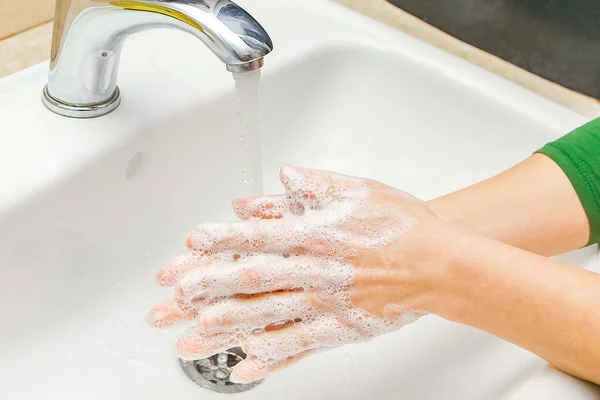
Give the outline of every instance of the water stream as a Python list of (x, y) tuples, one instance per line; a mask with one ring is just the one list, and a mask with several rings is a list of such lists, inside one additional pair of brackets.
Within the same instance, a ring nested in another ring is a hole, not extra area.
[(245, 195), (250, 196), (257, 196), (263, 194), (262, 144), (263, 137), (262, 126), (262, 112), (260, 104), (259, 91), (261, 72), (260, 68), (252, 71), (239, 73), (233, 73), (235, 84), (237, 100), (237, 114), (240, 126), (240, 136), (244, 160), (244, 165), (242, 173), (245, 191)]
[[(244, 164), (242, 172), (243, 183), (246, 196), (257, 196), (262, 195), (264, 190), (263, 185), (262, 150), (263, 141), (262, 122), (262, 113), (259, 95), (259, 90), (261, 73), (259, 69), (250, 72), (232, 73), (235, 81), (237, 112), (240, 129), (240, 139), (243, 152)], [(228, 360), (228, 354), (240, 354), (246, 357), (241, 348), (237, 347), (221, 353), (216, 356), (219, 361), (223, 376), (217, 378), (230, 384), (229, 375), (231, 368), (236, 364), (223, 366), (223, 360)], [(237, 384), (226, 387), (240, 391), (250, 389), (260, 382), (245, 385)]]

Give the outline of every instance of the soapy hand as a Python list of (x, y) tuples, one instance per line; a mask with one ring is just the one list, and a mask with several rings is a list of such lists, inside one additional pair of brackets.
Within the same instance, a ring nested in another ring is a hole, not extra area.
[(425, 314), (433, 290), (424, 278), (434, 266), (435, 249), (432, 238), (441, 223), (423, 202), (403, 192), (374, 181), (320, 171), (284, 166), (281, 170), (281, 180), (286, 190), (286, 194), (234, 200), (233, 206), (242, 222), (199, 225), (186, 241), (190, 251), (162, 267), (156, 275), (160, 285), (176, 287), (174, 298), (153, 308), (148, 319), (155, 327), (166, 327), (182, 321), (196, 320), (197, 324), (182, 335), (175, 347), (183, 360), (204, 358), (239, 345), (249, 356), (234, 368), (231, 379), (240, 383), (255, 381), (312, 353), (350, 343), (364, 341), (399, 328)]

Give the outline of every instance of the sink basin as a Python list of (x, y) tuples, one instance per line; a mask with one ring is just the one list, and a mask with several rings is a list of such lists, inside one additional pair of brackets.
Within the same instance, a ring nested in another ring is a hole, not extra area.
[[(180, 329), (161, 331), (147, 328), (144, 317), (153, 304), (171, 295), (169, 291), (155, 286), (152, 275), (161, 263), (184, 250), (183, 240), (197, 222), (233, 219), (229, 200), (244, 194), (241, 173), (242, 163), (232, 79), (221, 63), (193, 38), (172, 30), (141, 33), (126, 42), (119, 79), (124, 102), (114, 113), (94, 120), (75, 120), (54, 115), (43, 107), (40, 96), (46, 80), (47, 64), (38, 65), (0, 81), (0, 322), (0, 397), (7, 400), (60, 399), (221, 399), (221, 395), (203, 390), (190, 381), (181, 370), (172, 348)], [(266, 192), (280, 192), (277, 176), (279, 164), (289, 163), (375, 178), (428, 199), (482, 180), (521, 160), (544, 143), (585, 122), (585, 118), (442, 51), (325, 0), (240, 0), (273, 36), (277, 50), (266, 59), (262, 82)], [(255, 389), (235, 396), (241, 399), (449, 399), (496, 399), (509, 395), (547, 367), (537, 356), (481, 331), (429, 316), (399, 331), (365, 344), (348, 346), (317, 355), (271, 377)], [(595, 252), (589, 249), (568, 255), (569, 261), (583, 265)], [(595, 390), (575, 388), (570, 399), (594, 399)]]

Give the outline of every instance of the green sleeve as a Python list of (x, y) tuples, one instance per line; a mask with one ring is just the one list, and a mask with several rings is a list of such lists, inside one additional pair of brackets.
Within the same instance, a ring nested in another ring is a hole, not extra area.
[(567, 176), (574, 188), (585, 210), (590, 226), (590, 239), (589, 244), (600, 243), (600, 238), (600, 118), (582, 126), (553, 142), (547, 144), (537, 152), (547, 156), (557, 163)]

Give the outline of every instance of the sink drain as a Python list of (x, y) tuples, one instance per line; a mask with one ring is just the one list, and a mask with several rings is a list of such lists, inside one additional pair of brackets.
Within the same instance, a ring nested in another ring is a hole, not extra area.
[(252, 389), (258, 385), (263, 381), (259, 381), (248, 384), (238, 384), (230, 381), (230, 375), (233, 368), (236, 365), (246, 357), (245, 353), (238, 347), (237, 347), (215, 355), (208, 358), (190, 361), (180, 360), (180, 364), (183, 370), (191, 380), (201, 387), (215, 392), (224, 393), (240, 393)]

